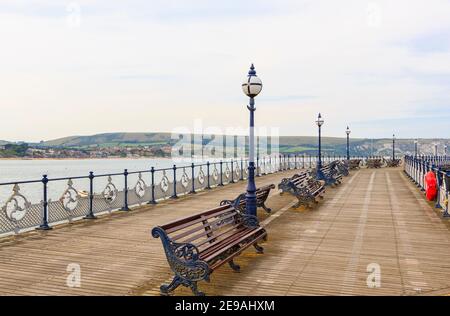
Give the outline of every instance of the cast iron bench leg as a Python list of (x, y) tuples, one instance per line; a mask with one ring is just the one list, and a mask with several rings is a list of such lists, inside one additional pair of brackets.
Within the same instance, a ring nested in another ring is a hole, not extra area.
[(188, 286), (192, 289), (191, 290), (195, 296), (205, 296), (205, 293), (202, 292), (198, 290), (197, 284), (196, 280), (194, 283), (194, 281)]
[(264, 248), (260, 246), (255, 242), (253, 245), (256, 250), (258, 254), (263, 254), (264, 252)]
[(236, 264), (235, 264), (233, 260), (230, 260), (228, 263), (231, 268), (236, 272), (240, 272), (240, 266)]
[(160, 286), (160, 291), (161, 295), (169, 295), (169, 293), (173, 291), (179, 286), (182, 284), (182, 279), (177, 276), (175, 276), (170, 284), (164, 284)]
[(271, 208), (266, 207), (265, 204), (261, 204), (263, 205), (261, 207), (268, 213), (270, 213), (272, 211)]

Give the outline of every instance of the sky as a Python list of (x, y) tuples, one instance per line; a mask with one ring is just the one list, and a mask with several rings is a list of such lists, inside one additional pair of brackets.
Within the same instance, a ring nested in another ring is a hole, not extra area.
[(245, 128), (248, 124), (247, 98), (240, 87), (252, 62), (263, 83), (263, 91), (256, 98), (256, 126), (278, 129), (281, 135), (316, 135), (317, 129), (314, 123), (319, 111), (324, 118), (323, 135), (344, 137), (346, 125), (350, 126), (353, 137), (382, 138), (396, 134), (398, 138), (421, 137), (449, 137), (450, 99), (450, 0), (408, 1), (367, 1), (235, 0), (219, 1), (197, 0), (104, 0), (65, 1), (61, 0), (1, 0), (0, 5), (0, 107), (1, 111), (0, 140), (21, 141), (39, 141), (74, 135), (87, 135), (109, 132), (168, 132), (182, 128), (192, 129), (195, 122), (201, 121), (203, 126), (225, 130), (230, 127)]

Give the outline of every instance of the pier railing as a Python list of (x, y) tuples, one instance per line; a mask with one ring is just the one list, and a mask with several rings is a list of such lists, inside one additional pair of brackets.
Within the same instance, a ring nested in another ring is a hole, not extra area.
[[(230, 159), (226, 160), (202, 163), (193, 163), (181, 166), (174, 165), (168, 168), (158, 168), (150, 167), (146, 170), (131, 171), (126, 169), (121, 172), (104, 174), (97, 174), (92, 171), (85, 175), (79, 176), (52, 178), (45, 174), (39, 179), (0, 183), (0, 190), (8, 192), (4, 202), (0, 204), (0, 236), (22, 232), (34, 229), (48, 229), (53, 225), (83, 219), (95, 219), (97, 215), (117, 211), (130, 211), (130, 206), (148, 204), (156, 204), (162, 200), (170, 198), (174, 199), (186, 194), (194, 194), (199, 191), (240, 181), (247, 179), (248, 159)], [(257, 168), (255, 172), (256, 176), (260, 176), (290, 169), (314, 167), (316, 163), (316, 158), (293, 155), (274, 155), (266, 157), (259, 157), (256, 162)]]
[(405, 163), (404, 168), (405, 172), (411, 179), (422, 191), (426, 191), (425, 175), (431, 171), (435, 174), (437, 185), (437, 189), (436, 208), (443, 209), (443, 217), (450, 217), (448, 210), (448, 200), (450, 188), (450, 156), (405, 156)]
[[(0, 183), (0, 192), (5, 193), (4, 203), (0, 203), (0, 236), (18, 233), (35, 229), (48, 229), (55, 225), (83, 219), (95, 219), (97, 215), (119, 211), (129, 211), (131, 206), (149, 204), (155, 204), (165, 199), (175, 199), (180, 196), (229, 184), (247, 179), (248, 160), (239, 158), (219, 161), (184, 165), (176, 165), (166, 168), (158, 168), (150, 167), (146, 170), (125, 170), (115, 173), (98, 174), (92, 171), (86, 175), (54, 178), (44, 175), (38, 179)], [(260, 176), (291, 169), (304, 169), (315, 168), (318, 156), (286, 154), (257, 157), (255, 175)], [(322, 158), (323, 163), (347, 159), (343, 156), (325, 155)], [(361, 159), (364, 165), (366, 160), (373, 157), (352, 156), (351, 159)]]

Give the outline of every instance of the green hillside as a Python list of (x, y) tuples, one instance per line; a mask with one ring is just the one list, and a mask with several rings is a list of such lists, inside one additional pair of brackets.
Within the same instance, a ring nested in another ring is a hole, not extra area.
[(52, 147), (80, 147), (96, 145), (103, 146), (117, 146), (131, 144), (149, 145), (154, 144), (166, 144), (170, 142), (171, 133), (105, 133), (103, 134), (99, 134), (88, 136), (73, 136), (61, 138), (44, 142), (42, 145)]
[[(41, 146), (54, 147), (64, 147), (83, 148), (93, 146), (105, 147), (114, 146), (156, 146), (173, 145), (177, 140), (171, 138), (171, 133), (105, 133), (88, 136), (74, 136), (61, 138), (44, 142), (40, 144)], [(352, 155), (390, 155), (392, 152), (392, 139), (355, 139), (351, 138), (350, 146)], [(280, 152), (284, 153), (299, 154), (315, 154), (317, 151), (317, 136), (281, 136), (279, 139)], [(332, 137), (322, 137), (323, 153), (331, 155), (345, 155), (346, 151), (346, 138)], [(434, 151), (434, 143), (437, 143), (442, 152), (444, 144), (450, 145), (449, 139), (419, 139), (420, 151), (425, 154), (432, 154)], [(414, 139), (396, 139), (396, 147), (398, 154), (414, 153)]]

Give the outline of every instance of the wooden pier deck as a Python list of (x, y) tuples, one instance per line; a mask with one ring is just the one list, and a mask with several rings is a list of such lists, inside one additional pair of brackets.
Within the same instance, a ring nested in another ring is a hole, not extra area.
[[(235, 260), (241, 267), (241, 273), (234, 272), (226, 265), (214, 272), (211, 283), (199, 282), (200, 289), (210, 295), (412, 295), (425, 294), (446, 295), (450, 293), (450, 233), (448, 223), (442, 220), (400, 169), (364, 169), (353, 172), (340, 187), (327, 189), (324, 201), (314, 210), (295, 210), (290, 208), (294, 200), (290, 195), (279, 196), (275, 189), (268, 200), (268, 206), (274, 210), (270, 217), (260, 211), (261, 222), (267, 229), (270, 238), (264, 245), (266, 254), (258, 255), (251, 248)], [(155, 226), (194, 212), (216, 206), (220, 200), (232, 198), (245, 189), (245, 182), (165, 202), (156, 206), (145, 206), (127, 213), (119, 213), (94, 221), (71, 224), (46, 232), (37, 232), (0, 240), (0, 295), (159, 295), (159, 284), (170, 280), (172, 275), (165, 258), (160, 240), (151, 238), (150, 229)], [(67, 266), (72, 263), (79, 264), (81, 269), (81, 287), (73, 288), (66, 286)], [(371, 288), (367, 286), (368, 269), (374, 266), (380, 267), (380, 287)], [(295, 170), (257, 178), (258, 185), (277, 183)], [(191, 295), (190, 290), (181, 287), (175, 291), (175, 295)]]

